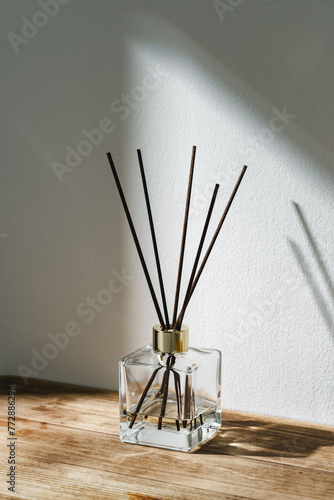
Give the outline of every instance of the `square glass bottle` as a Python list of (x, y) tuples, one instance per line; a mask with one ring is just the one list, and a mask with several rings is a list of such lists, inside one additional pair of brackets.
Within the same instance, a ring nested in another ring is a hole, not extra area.
[(189, 348), (189, 329), (183, 324), (179, 331), (173, 330), (163, 331), (158, 324), (153, 329), (153, 343), (146, 346), (121, 359), (119, 363), (120, 429), (120, 437), (123, 442), (158, 447), (187, 452), (193, 450), (215, 435), (219, 431), (221, 424), (221, 352), (213, 349)]

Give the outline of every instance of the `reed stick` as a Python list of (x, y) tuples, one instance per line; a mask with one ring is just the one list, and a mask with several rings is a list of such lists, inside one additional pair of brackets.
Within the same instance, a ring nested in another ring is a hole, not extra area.
[(183, 265), (187, 229), (189, 212), (193, 175), (195, 160), (196, 150), (196, 146), (193, 146), (192, 151), (191, 163), (189, 177), (187, 196), (186, 202), (184, 222), (180, 253), (177, 282), (176, 289), (174, 305), (173, 318), (173, 327), (174, 329), (177, 317), (177, 313), (179, 298)]
[(198, 282), (201, 275), (211, 252), (216, 240), (230, 208), (244, 175), (246, 171), (247, 167), (245, 164), (235, 186), (222, 216), (212, 239), (209, 246), (207, 251), (204, 257), (201, 265), (197, 273), (191, 288), (187, 301), (184, 305), (179, 316), (183, 318), (185, 311)]
[(146, 179), (144, 167), (140, 148), (137, 152), (144, 191), (151, 232), (154, 251), (157, 269), (162, 300), (165, 317), (166, 328), (170, 329), (169, 317), (168, 316), (168, 311), (163, 280), (158, 249), (154, 225), (151, 208), (149, 196)]
[(170, 371), (169, 367), (167, 367), (165, 372), (164, 381), (163, 396), (160, 415), (158, 419), (158, 430), (162, 430), (162, 422), (163, 418), (165, 415), (168, 398), (168, 393), (169, 381)]
[(140, 245), (130, 213), (127, 204), (123, 191), (111, 154), (110, 155), (110, 151), (107, 155), (112, 172), (114, 176), (115, 181), (123, 206), (130, 228), (136, 247), (142, 266), (149, 288), (155, 307), (162, 329), (165, 331), (166, 327), (157, 299), (147, 267)]
[(189, 296), (193, 283), (198, 264), (204, 243), (209, 224), (214, 206), (219, 187), (219, 184), (216, 184), (213, 193), (209, 208), (205, 222), (200, 241), (195, 259), (192, 270), (185, 296), (182, 308), (175, 325), (175, 329), (178, 330), (181, 328), (184, 313), (185, 309), (185, 305), (189, 300)]

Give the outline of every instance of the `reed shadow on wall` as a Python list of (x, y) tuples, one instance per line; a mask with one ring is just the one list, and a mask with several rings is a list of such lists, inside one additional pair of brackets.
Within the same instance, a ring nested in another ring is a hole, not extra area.
[(305, 235), (314, 259), (319, 270), (319, 274), (325, 287), (327, 290), (328, 299), (326, 300), (323, 292), (315, 277), (312, 273), (305, 257), (299, 245), (294, 241), (290, 239), (287, 240), (289, 245), (304, 276), (312, 292), (317, 305), (326, 324), (334, 339), (334, 320), (333, 316), (334, 292), (334, 286), (323, 258), (322, 257), (317, 243), (308, 224), (300, 206), (296, 203), (292, 201), (292, 205)]
[[(314, 432), (314, 428), (303, 425), (277, 424), (269, 420), (231, 420), (222, 418), (222, 427), (219, 435), (195, 453), (206, 454), (264, 457), (299, 458), (310, 456), (320, 447), (333, 446), (334, 442), (334, 432), (323, 430)], [(324, 299), (324, 294), (309, 265), (300, 246), (294, 240), (288, 239), (288, 243), (307, 282), (312, 292), (323, 319), (334, 339), (333, 323), (334, 286), (316, 240), (308, 224), (301, 208), (296, 202), (292, 202), (294, 211), (302, 228), (316, 264), (322, 281), (327, 290), (328, 299)]]

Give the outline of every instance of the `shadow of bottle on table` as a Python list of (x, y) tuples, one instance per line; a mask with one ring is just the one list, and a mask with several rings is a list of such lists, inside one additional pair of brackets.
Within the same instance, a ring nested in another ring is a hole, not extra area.
[(316, 451), (319, 447), (330, 446), (334, 446), (334, 431), (324, 430), (313, 427), (309, 427), (304, 424), (300, 425), (296, 425), (276, 423), (269, 420), (253, 420), (241, 419), (239, 420), (223, 420), (220, 433), (213, 439), (196, 452), (200, 454), (217, 454), (237, 456), (272, 457), (301, 458), (309, 456)]

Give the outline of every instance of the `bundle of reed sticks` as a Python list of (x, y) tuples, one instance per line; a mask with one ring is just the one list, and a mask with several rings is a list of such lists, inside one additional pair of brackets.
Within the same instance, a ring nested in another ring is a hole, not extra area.
[(209, 245), (199, 267), (198, 267), (208, 228), (220, 184), (216, 184), (214, 189), (203, 229), (185, 295), (181, 308), (179, 310), (179, 300), (187, 231), (195, 162), (196, 150), (196, 146), (193, 146), (191, 160), (184, 219), (175, 295), (172, 322), (170, 322), (164, 286), (157, 243), (149, 195), (147, 185), (144, 167), (140, 148), (137, 152), (151, 233), (163, 306), (164, 316), (162, 314), (159, 304), (139, 241), (115, 166), (110, 151), (107, 155), (116, 184), (139, 256), (161, 327), (164, 330), (179, 330), (181, 326), (188, 305), (204, 269), (214, 245), (245, 173), (248, 166), (244, 165)]

